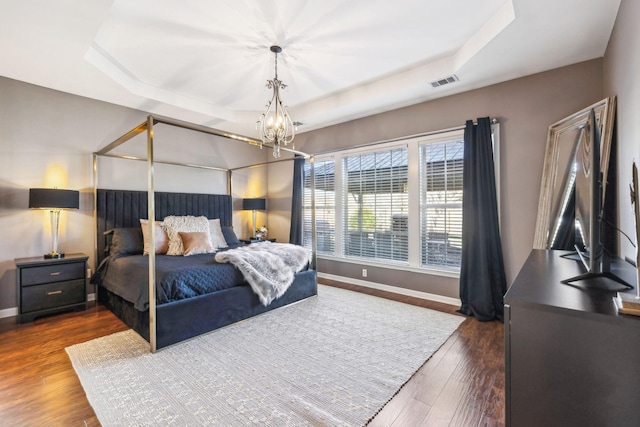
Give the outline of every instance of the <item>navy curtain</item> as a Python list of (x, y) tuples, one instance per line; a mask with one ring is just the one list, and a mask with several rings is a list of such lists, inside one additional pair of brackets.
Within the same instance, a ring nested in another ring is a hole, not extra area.
[(499, 229), (490, 118), (479, 118), (477, 126), (470, 120), (466, 122), (464, 137), (463, 204), (462, 254), (460, 280), (460, 297), (462, 304), (459, 312), (474, 316), (481, 321), (488, 321), (496, 319), (503, 321), (504, 310), (503, 297), (506, 290), (506, 281)]
[(301, 157), (296, 157), (294, 161), (293, 183), (292, 194), (291, 222), (290, 227), (290, 236), (289, 240), (291, 244), (302, 245), (303, 235), (303, 196), (304, 174), (304, 169), (305, 159)]

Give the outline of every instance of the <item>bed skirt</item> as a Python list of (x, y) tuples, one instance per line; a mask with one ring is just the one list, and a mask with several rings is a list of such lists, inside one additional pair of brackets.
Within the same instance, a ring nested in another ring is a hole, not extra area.
[[(316, 270), (307, 270), (296, 274), (294, 281), (284, 295), (274, 301), (268, 306), (263, 306), (249, 285), (242, 285), (209, 294), (156, 306), (157, 315), (156, 322), (156, 348), (159, 349), (213, 330), (292, 303), (317, 294)], [(107, 307), (126, 324), (149, 342), (149, 314), (148, 310), (142, 312), (135, 309), (132, 303), (124, 300), (98, 285), (98, 301)]]

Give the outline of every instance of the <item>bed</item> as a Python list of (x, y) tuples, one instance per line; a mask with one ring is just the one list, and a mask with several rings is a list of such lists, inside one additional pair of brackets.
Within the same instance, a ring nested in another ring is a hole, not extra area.
[[(178, 268), (198, 269), (204, 263), (215, 264), (211, 253), (186, 257), (180, 256), (156, 255), (156, 276), (157, 302), (156, 321), (157, 349), (188, 339), (201, 334), (297, 301), (316, 294), (316, 272), (310, 269), (297, 273), (293, 283), (284, 295), (267, 306), (262, 305), (258, 298), (235, 267), (230, 264), (213, 265), (218, 271), (223, 270), (219, 278), (223, 288), (205, 289), (204, 295), (181, 295), (172, 297), (170, 292), (162, 288), (164, 276)], [(140, 229), (139, 219), (147, 216), (147, 192), (97, 189), (97, 237), (99, 247), (108, 248), (110, 239), (106, 232), (116, 229), (129, 230)], [(202, 215), (212, 219), (219, 218), (223, 226), (230, 226), (231, 216), (231, 197), (227, 195), (213, 195), (155, 192), (157, 221), (169, 215)], [(148, 292), (146, 292), (147, 301), (136, 301), (136, 297), (125, 296), (109, 287), (109, 277), (100, 278), (101, 271), (100, 267), (92, 279), (98, 286), (98, 301), (106, 306), (130, 327), (149, 341), (149, 321)], [(121, 276), (125, 275), (130, 278), (131, 288), (146, 290), (148, 285), (148, 257), (137, 253), (109, 260), (107, 252), (103, 251), (97, 259), (102, 268), (111, 263), (108, 270)], [(126, 261), (135, 261), (135, 266), (127, 265), (124, 270), (116, 268)]]
[[(318, 294), (314, 255), (306, 267), (295, 274), (293, 282), (284, 294), (267, 305), (263, 304), (238, 270), (229, 264), (214, 265), (212, 254), (187, 256), (156, 255), (154, 250), (145, 256), (137, 252), (116, 257), (109, 253), (114, 230), (141, 230), (140, 220), (152, 217), (158, 222), (171, 215), (188, 216), (203, 216), (209, 219), (218, 219), (226, 237), (232, 224), (233, 204), (230, 185), (228, 194), (201, 194), (158, 192), (153, 191), (153, 151), (149, 150), (151, 161), (147, 159), (149, 166), (149, 192), (94, 188), (96, 224), (96, 263), (98, 267), (92, 281), (97, 284), (97, 299), (129, 326), (150, 342), (151, 352), (196, 336), (301, 300)], [(165, 279), (179, 269), (183, 269), (193, 277), (193, 271), (204, 272), (212, 266), (218, 270), (216, 282), (211, 284), (204, 273), (185, 289), (176, 292), (167, 289)], [(94, 173), (97, 173), (97, 155), (104, 155), (113, 148), (144, 130), (148, 130), (148, 144), (152, 146), (152, 126), (161, 119), (150, 116), (147, 121), (94, 155)], [(127, 278), (129, 283), (136, 288), (127, 295), (122, 284), (114, 289), (109, 270)], [(229, 243), (230, 249), (241, 244), (237, 240)], [(155, 231), (151, 235), (151, 247), (155, 247)], [(191, 125), (180, 122), (179, 126), (194, 130)], [(196, 126), (195, 130), (214, 133)], [(175, 125), (175, 121), (161, 122)]]

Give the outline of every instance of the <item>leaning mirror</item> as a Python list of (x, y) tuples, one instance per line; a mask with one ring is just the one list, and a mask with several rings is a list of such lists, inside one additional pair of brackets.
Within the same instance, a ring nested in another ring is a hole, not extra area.
[[(561, 249), (563, 245), (557, 243), (562, 234), (562, 225), (566, 225), (567, 211), (571, 209), (571, 200), (573, 182), (572, 177), (574, 153), (579, 140), (583, 135), (583, 131), (591, 110), (594, 109), (601, 136), (601, 166), (602, 176), (607, 177), (615, 110), (616, 97), (609, 97), (549, 126), (540, 194), (536, 227), (533, 249)], [(602, 187), (604, 199), (606, 185)]]

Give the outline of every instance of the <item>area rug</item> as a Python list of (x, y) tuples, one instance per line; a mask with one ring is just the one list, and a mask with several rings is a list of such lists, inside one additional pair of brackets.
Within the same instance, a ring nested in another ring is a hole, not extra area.
[(105, 427), (146, 425), (213, 426), (358, 426), (365, 425), (395, 394), (456, 329), (465, 318), (332, 287), (319, 285), (318, 296), (247, 320), (150, 354), (147, 342), (131, 330), (92, 340), (66, 349), (100, 423)]

